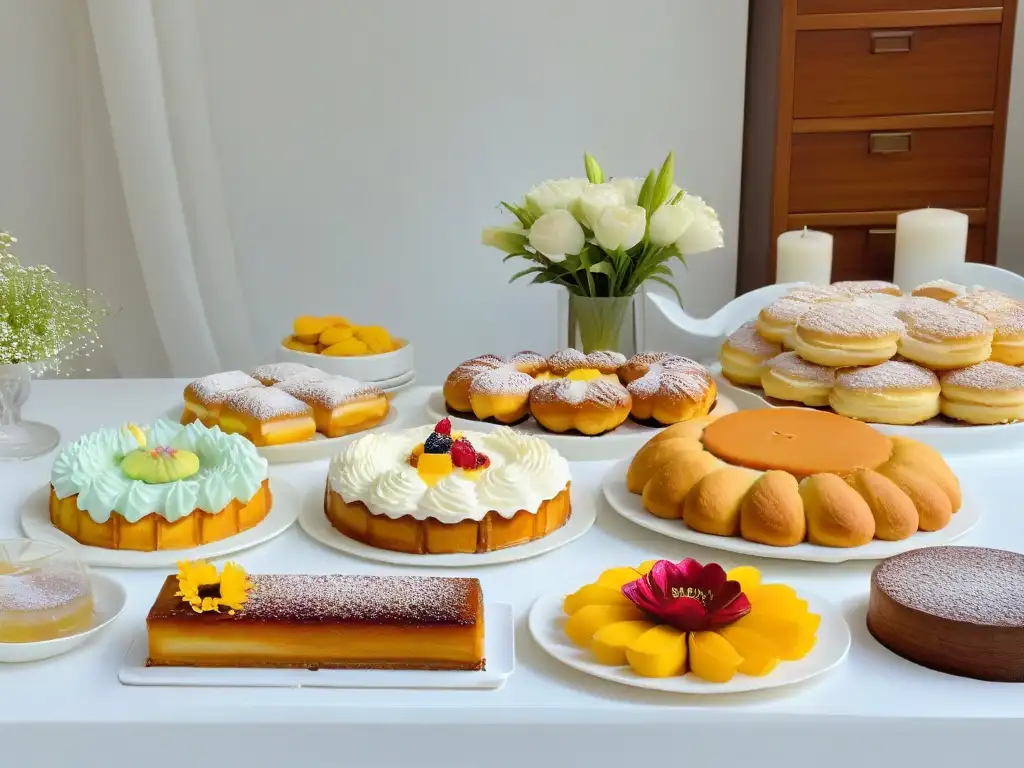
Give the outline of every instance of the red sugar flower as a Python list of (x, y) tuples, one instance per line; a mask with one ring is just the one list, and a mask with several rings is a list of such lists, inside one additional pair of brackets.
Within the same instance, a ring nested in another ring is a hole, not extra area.
[(739, 582), (727, 579), (725, 569), (714, 563), (703, 566), (695, 560), (687, 559), (678, 563), (662, 560), (657, 562), (647, 575), (622, 587), (622, 593), (639, 608), (662, 622), (686, 632), (713, 630), (729, 625), (749, 613), (751, 608), (748, 598), (742, 592)]

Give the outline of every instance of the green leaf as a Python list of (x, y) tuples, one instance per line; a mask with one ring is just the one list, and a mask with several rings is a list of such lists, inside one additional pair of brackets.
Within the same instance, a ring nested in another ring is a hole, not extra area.
[(520, 271), (516, 273), (509, 279), (509, 284), (527, 275), (537, 273), (542, 273), (546, 271), (543, 267), (534, 266)]
[(685, 193), (684, 191), (680, 190), (672, 199), (669, 204), (671, 205), (675, 205), (682, 201), (683, 197), (684, 197)]
[(662, 277), (655, 276), (649, 279), (653, 282), (657, 282), (670, 288), (677, 300), (681, 308), (683, 303), (680, 293), (673, 283)]
[(616, 269), (610, 261), (602, 261), (589, 267), (589, 272), (603, 274), (611, 278), (616, 277)]
[(531, 282), (531, 284), (538, 284), (554, 282), (560, 279), (558, 275), (551, 274), (550, 272), (542, 272), (536, 275)]
[(604, 182), (604, 174), (602, 169), (596, 160), (589, 153), (585, 152), (584, 159), (587, 178), (592, 184), (599, 184)]
[(589, 292), (588, 296), (595, 296), (595, 286), (590, 271), (593, 262), (588, 248), (584, 248), (579, 255), (579, 261), (580, 265), (583, 270)]
[(653, 210), (650, 205), (653, 192), (656, 182), (656, 178), (653, 170), (651, 170), (645, 179), (638, 197), (638, 204), (648, 212), (648, 219)]
[(531, 228), (536, 219), (532, 212), (518, 206), (502, 201), (501, 205), (515, 216), (520, 222), (525, 229)]
[(649, 212), (653, 212), (667, 200), (669, 193), (674, 182), (674, 153), (670, 152), (666, 158), (660, 170), (651, 195)]

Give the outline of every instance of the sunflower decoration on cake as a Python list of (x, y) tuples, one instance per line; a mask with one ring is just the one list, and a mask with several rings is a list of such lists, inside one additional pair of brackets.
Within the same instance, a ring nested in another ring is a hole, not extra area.
[(232, 562), (226, 563), (222, 572), (218, 572), (216, 565), (203, 561), (180, 561), (178, 565), (178, 591), (174, 594), (192, 607), (195, 613), (220, 612), (221, 608), (227, 608), (229, 616), (241, 609), (248, 599), (248, 593), (253, 587), (245, 570), (240, 566)]
[(762, 584), (759, 570), (745, 565), (727, 572), (716, 563), (702, 565), (692, 558), (675, 563), (666, 560), (648, 561), (635, 568), (623, 567), (608, 569), (594, 582), (565, 597), (566, 635), (578, 646), (589, 649), (595, 661), (606, 666), (629, 666), (639, 676), (659, 678), (692, 674), (708, 682), (726, 683), (737, 673), (760, 677), (771, 673), (781, 661), (798, 661), (813, 649), (820, 620), (790, 586), (783, 584)]

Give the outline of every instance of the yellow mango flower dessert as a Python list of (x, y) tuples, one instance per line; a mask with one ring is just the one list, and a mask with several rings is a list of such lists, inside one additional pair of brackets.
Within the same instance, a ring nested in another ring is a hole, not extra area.
[(664, 560), (648, 561), (635, 568), (613, 568), (602, 573), (594, 583), (588, 584), (565, 598), (563, 609), (567, 617), (564, 632), (575, 645), (588, 649), (597, 663), (608, 666), (627, 666), (642, 677), (661, 678), (691, 674), (707, 682), (726, 683), (736, 675), (766, 676), (781, 662), (800, 660), (814, 648), (820, 617), (809, 612), (808, 603), (786, 584), (762, 584), (759, 570), (745, 565), (727, 572), (717, 563), (702, 565), (692, 558), (676, 563)]

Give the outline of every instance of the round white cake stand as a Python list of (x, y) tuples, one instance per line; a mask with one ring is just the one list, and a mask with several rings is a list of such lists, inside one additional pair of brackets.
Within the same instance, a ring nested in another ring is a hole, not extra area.
[(92, 566), (118, 568), (146, 569), (153, 568), (174, 568), (179, 560), (213, 560), (251, 548), (271, 540), (287, 530), (297, 519), (301, 502), (300, 494), (292, 485), (273, 477), (270, 482), (273, 504), (267, 517), (253, 528), (221, 540), (190, 549), (159, 550), (151, 552), (109, 549), (81, 544), (52, 525), (49, 518), (49, 487), (42, 488), (29, 496), (21, 510), (21, 527), (27, 537), (60, 545), (66, 548), (81, 562)]
[[(639, 424), (629, 419), (613, 431), (593, 437), (577, 434), (558, 434), (542, 429), (531, 416), (513, 427), (516, 431), (542, 438), (568, 461), (602, 461), (618, 459), (626, 455), (634, 454), (665, 427), (652, 427)], [(450, 419), (454, 427), (460, 430), (472, 430), (480, 432), (488, 432), (502, 426), (494, 423), (454, 416), (447, 411), (442, 389), (438, 388), (428, 393), (427, 412), (431, 420)], [(731, 395), (724, 395), (719, 391), (717, 401), (710, 414), (720, 416), (739, 410), (737, 404), (731, 399)]]
[(324, 545), (343, 553), (378, 562), (403, 566), (457, 568), (511, 563), (545, 554), (568, 544), (584, 535), (595, 524), (597, 512), (594, 500), (575, 493), (572, 498), (572, 513), (565, 525), (544, 537), (525, 544), (480, 554), (413, 554), (377, 548), (349, 538), (337, 530), (330, 524), (322, 505), (306, 504), (299, 513), (299, 525), (309, 536)]
[(884, 541), (876, 539), (862, 546), (849, 548), (827, 547), (805, 542), (791, 547), (776, 547), (749, 541), (740, 537), (718, 536), (698, 532), (690, 528), (681, 520), (667, 520), (656, 516), (644, 509), (640, 495), (630, 493), (626, 486), (626, 475), (631, 459), (612, 465), (602, 480), (602, 492), (614, 511), (629, 521), (670, 538), (708, 548), (754, 557), (824, 563), (838, 563), (857, 560), (881, 560), (913, 549), (948, 544), (964, 536), (979, 523), (980, 515), (979, 506), (966, 500), (961, 510), (954, 514), (950, 523), (943, 530), (932, 532), (917, 532), (903, 541)]
[(540, 647), (559, 662), (588, 675), (627, 686), (671, 693), (691, 695), (721, 695), (771, 689), (803, 682), (829, 671), (841, 663), (848, 654), (851, 644), (851, 634), (849, 626), (837, 608), (825, 599), (800, 591), (799, 596), (807, 601), (809, 610), (821, 617), (816, 645), (806, 657), (797, 661), (779, 663), (775, 670), (762, 677), (737, 674), (729, 681), (722, 683), (709, 682), (690, 673), (682, 676), (662, 678), (649, 678), (638, 675), (628, 666), (608, 666), (597, 663), (588, 650), (575, 645), (566, 635), (564, 629), (566, 618), (562, 608), (565, 595), (549, 594), (541, 596), (534, 604), (529, 614), (528, 625), (531, 635)]

